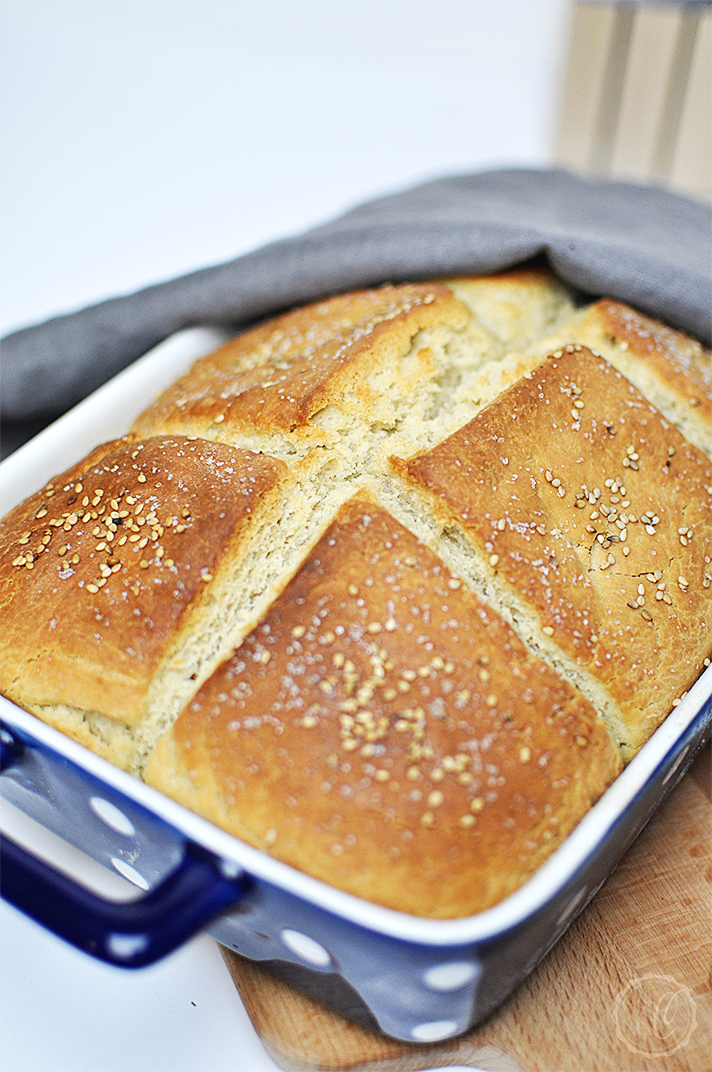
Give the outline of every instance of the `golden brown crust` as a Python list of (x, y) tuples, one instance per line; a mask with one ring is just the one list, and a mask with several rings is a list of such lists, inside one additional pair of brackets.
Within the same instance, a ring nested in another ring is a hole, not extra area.
[(436, 283), (390, 286), (338, 296), (288, 313), (237, 337), (213, 354), (200, 360), (138, 419), (134, 429), (142, 434), (181, 430), (229, 442), (247, 434), (291, 436), (295, 443), (325, 442), (325, 429), (313, 419), (332, 406), (352, 419), (358, 417), (374, 421), (394, 421), (394, 402), (403, 401), (419, 382), (433, 378), (434, 369), (427, 346), (405, 368), (402, 364), (418, 331), (443, 324), (462, 328), (467, 320), (467, 311), (446, 287)]
[(623, 342), (629, 351), (643, 359), (648, 367), (659, 377), (667, 391), (680, 397), (712, 431), (712, 361), (709, 353), (696, 340), (632, 309), (624, 304), (604, 298), (592, 308), (592, 317), (598, 315), (603, 328), (609, 338), (620, 347)]
[(635, 751), (699, 674), (711, 647), (712, 601), (710, 550), (712, 543), (712, 467), (702, 453), (686, 441), (610, 364), (580, 346), (554, 355), (439, 446), (407, 461), (393, 461), (401, 476), (428, 501), (441, 526), (453, 527), (469, 541), (496, 582), (501, 581), (537, 617), (539, 628), (601, 683), (622, 711), (625, 725), (622, 742)]
[(526, 651), (510, 628), (386, 511), (360, 496), (346, 504), (295, 577), (253, 633), (199, 691), (149, 762), (145, 778), (233, 832), (314, 876), (389, 907), (438, 918), (463, 915), (488, 907), (520, 885), (573, 827), (621, 767), (601, 720), (579, 693)]
[[(167, 793), (280, 859), (360, 896), (401, 910), (438, 917), (469, 914), (502, 899), (535, 872), (699, 673), (711, 643), (712, 470), (696, 446), (711, 450), (709, 355), (693, 341), (607, 299), (575, 315), (572, 296), (546, 271), (522, 269), (491, 276), (382, 287), (334, 297), (263, 323), (199, 362), (144, 412), (128, 437), (102, 447), (10, 514), (0, 528), (3, 691), (23, 706), (118, 764), (147, 777)], [(572, 348), (547, 359), (543, 339), (584, 340), (612, 362)]]
[(140, 441), (131, 437), (107, 443), (11, 512), (0, 524), (0, 609), (2, 616), (2, 691), (25, 706), (65, 704), (134, 725), (144, 716), (149, 685), (190, 613), (206, 600), (211, 580), (229, 548), (250, 525), (252, 514), (286, 471), (282, 462), (220, 445), (173, 436)]
[(627, 376), (650, 401), (680, 427), (683, 433), (710, 456), (712, 452), (712, 354), (696, 340), (657, 321), (620, 302), (605, 298), (590, 306), (569, 325), (558, 331), (559, 343), (580, 343), (601, 354)]

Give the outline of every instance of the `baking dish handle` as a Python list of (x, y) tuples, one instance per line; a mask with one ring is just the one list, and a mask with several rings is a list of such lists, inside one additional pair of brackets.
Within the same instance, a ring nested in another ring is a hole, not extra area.
[[(121, 967), (142, 967), (161, 959), (199, 932), (218, 915), (242, 900), (251, 884), (250, 878), (235, 865), (228, 862), (184, 836), (178, 836), (176, 845), (180, 853), (179, 864), (151, 889), (131, 900), (117, 901), (105, 898), (33, 854), (30, 850), (4, 835), (0, 839), (0, 896), (51, 932), (98, 959)], [(4, 722), (0, 723), (0, 769), (21, 768), (26, 755), (34, 753), (37, 745), (28, 746), (30, 740)]]

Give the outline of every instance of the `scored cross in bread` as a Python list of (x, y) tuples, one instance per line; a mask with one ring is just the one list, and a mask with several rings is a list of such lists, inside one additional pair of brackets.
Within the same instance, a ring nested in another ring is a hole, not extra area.
[(383, 440), (396, 435), (428, 436), (431, 425), (459, 407), (471, 412), (472, 381), (486, 365), (487, 373), (477, 386), (490, 396), (499, 375), (510, 376), (516, 372), (494, 370), (506, 356), (523, 349), (575, 310), (567, 291), (545, 271), (524, 269), (492, 277), (382, 287), (338, 296), (279, 316), (244, 334), (199, 361), (152, 403), (136, 421), (133, 430), (142, 435), (180, 431), (264, 451), (288, 459), (316, 448), (323, 461), (338, 473), (338, 479), (353, 479)]
[(400, 910), (440, 918), (466, 915), (490, 906), (512, 892), (561, 842), (619, 771), (622, 762), (599, 717), (579, 692), (526, 650), (509, 626), (383, 508), (360, 496), (346, 503), (291, 582), (233, 656), (212, 675), (153, 752), (145, 772), (145, 780), (252, 844), (345, 890)]
[(262, 323), (199, 362), (144, 410), (126, 439), (106, 445), (13, 511), (3, 523), (0, 589), (4, 619), (4, 692), (21, 705), (205, 815), (295, 866), (377, 902), (436, 916), (473, 912), (506, 896), (546, 858), (709, 662), (712, 604), (709, 354), (692, 340), (617, 303), (601, 302), (577, 311), (574, 297), (545, 270), (522, 269), (493, 276), (381, 287), (330, 298)]
[(580, 346), (568, 345), (524, 377), (458, 431), (427, 452), (392, 464), (409, 491), (453, 546), (452, 556), (465, 576), (471, 576), (500, 610), (509, 614), (537, 650), (545, 651), (601, 708), (627, 759), (631, 757), (702, 671), (712, 638), (712, 463), (671, 425), (611, 364)]
[(175, 435), (142, 440), (129, 437), (105, 445), (14, 509), (0, 524), (0, 612), (4, 622), (0, 642), (3, 693), (96, 751), (133, 770), (160, 726), (172, 717), (244, 625), (278, 568), (273, 548), (288, 485), (295, 516), (281, 527), (286, 537), (300, 521), (296, 481), (281, 461), (219, 444)]

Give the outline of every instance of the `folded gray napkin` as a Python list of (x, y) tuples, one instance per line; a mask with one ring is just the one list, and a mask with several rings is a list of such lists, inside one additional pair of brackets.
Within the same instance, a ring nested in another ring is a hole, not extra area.
[(592, 182), (560, 170), (515, 169), (448, 177), (367, 203), (308, 233), (276, 242), (227, 263), (204, 269), (13, 333), (2, 340), (4, 454), (177, 329), (199, 324), (242, 326), (283, 309), (336, 292), (387, 281), (417, 280), (455, 272), (490, 272), (542, 257), (563, 280), (588, 295), (606, 295), (621, 299), (710, 343), (712, 321), (712, 214), (707, 207), (661, 189), (616, 182)]

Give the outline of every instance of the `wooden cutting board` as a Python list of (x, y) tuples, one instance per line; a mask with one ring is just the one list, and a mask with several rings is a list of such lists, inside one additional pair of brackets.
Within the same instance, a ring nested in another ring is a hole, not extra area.
[(464, 1065), (496, 1072), (708, 1072), (712, 1067), (712, 991), (710, 973), (712, 953), (712, 803), (711, 752), (708, 746), (699, 757), (590, 904), (525, 983), (487, 1021), (463, 1037), (438, 1044), (413, 1046), (379, 1037), (333, 1013), (265, 973), (258, 966), (223, 948), (223, 955), (255, 1029), (273, 1060), (287, 1072), (411, 1072), (443, 1066)]

